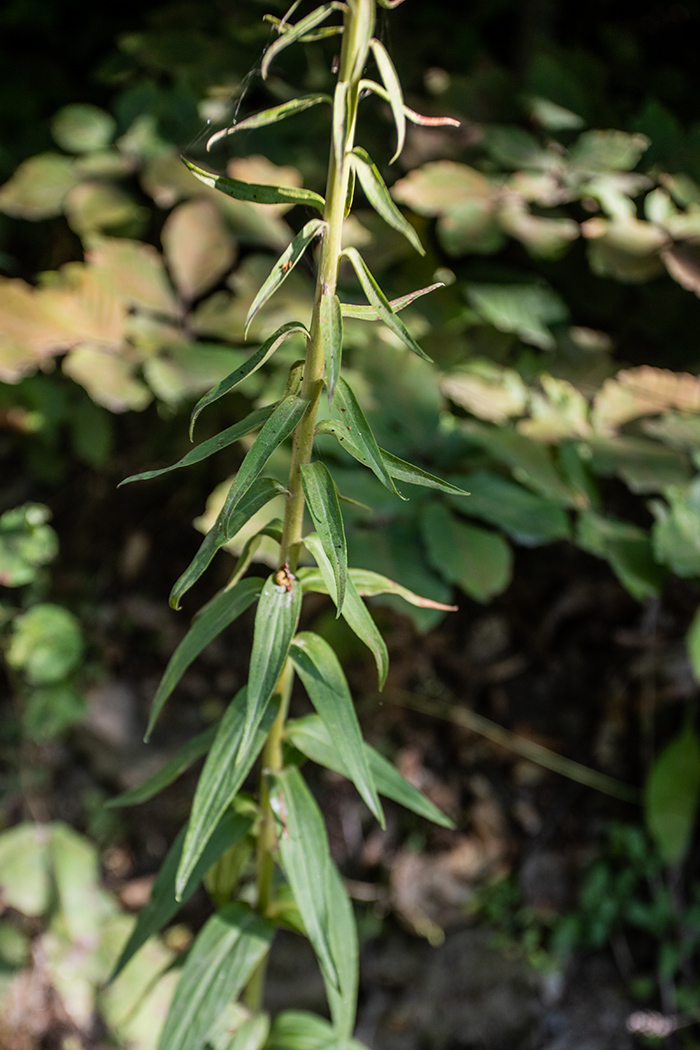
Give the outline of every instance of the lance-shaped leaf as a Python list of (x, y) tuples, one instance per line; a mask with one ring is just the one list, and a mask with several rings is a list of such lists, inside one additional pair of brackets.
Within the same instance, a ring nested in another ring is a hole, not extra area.
[(359, 968), (359, 949), (357, 931), (352, 904), (336, 866), (330, 858), (327, 866), (326, 887), (327, 909), (332, 919), (329, 930), (330, 948), (338, 976), (338, 987), (324, 974), (324, 981), (338, 1046), (349, 1048), (352, 1044), (350, 1037), (355, 1025)]
[(246, 747), (249, 739), (256, 729), (274, 691), (288, 655), (291, 642), (297, 628), (302, 602), (302, 587), (291, 574), (285, 572), (285, 583), (281, 585), (275, 582), (277, 574), (269, 576), (263, 587), (257, 607), (247, 689), (246, 722), (241, 748)]
[(267, 204), (302, 205), (312, 207), (322, 211), (325, 205), (325, 199), (315, 191), (299, 187), (285, 187), (251, 183), (215, 173), (202, 168), (183, 157), (181, 159), (194, 176), (207, 186), (218, 190), (235, 199), (258, 204)]
[(218, 729), (218, 722), (192, 738), (182, 747), (154, 774), (139, 785), (126, 791), (104, 803), (107, 808), (116, 808), (139, 804), (148, 800), (158, 794), (183, 774), (192, 764), (209, 751)]
[(383, 594), (393, 594), (402, 598), (408, 603), (420, 608), (431, 608), (449, 612), (457, 610), (457, 606), (444, 604), (419, 595), (394, 581), (374, 571), (359, 568), (350, 570), (350, 576), (360, 595), (367, 596), (377, 596)]
[(367, 463), (378, 478), (390, 491), (397, 495), (401, 495), (396, 488), (386, 467), (381, 453), (368, 422), (352, 390), (343, 377), (339, 377), (337, 387), (337, 398), (336, 405), (342, 415), (342, 421), (351, 437), (352, 443), (362, 454), (365, 458)]
[(298, 40), (324, 22), (334, 10), (343, 10), (344, 4), (335, 0), (322, 5), (294, 25), (286, 28), (284, 33), (267, 49), (263, 57), (261, 68), (262, 78), (266, 80), (271, 63), (283, 49)]
[[(340, 302), (341, 316), (350, 318), (371, 321), (378, 321), (380, 317), (376, 310), (370, 305), (344, 303)], [(395, 314), (419, 298), (444, 286), (444, 282), (438, 282), (389, 301), (389, 305)]]
[(266, 340), (256, 352), (249, 357), (247, 361), (219, 383), (198, 401), (191, 415), (190, 430), (190, 439), (192, 434), (196, 420), (203, 409), (231, 391), (241, 382), (260, 368), (284, 341), (290, 335), (301, 332), (308, 337), (308, 332), (304, 325), (299, 322), (293, 321), (284, 324), (271, 336)]
[(355, 147), (351, 153), (352, 164), (369, 203), (385, 222), (404, 236), (420, 255), (424, 255), (425, 251), (415, 230), (401, 213), (391, 197), (388, 189), (378, 169), (367, 152), (360, 147)]
[(176, 878), (176, 897), (180, 900), (196, 866), (223, 815), (237, 794), (264, 744), (265, 738), (279, 707), (279, 701), (273, 702), (271, 696), (262, 711), (257, 727), (244, 747), (241, 746), (244, 732), (246, 704), (246, 689), (241, 689), (231, 703), (220, 722), (217, 734), (204, 766), (196, 790)]
[(327, 224), (322, 219), (311, 219), (295, 237), (279, 258), (256, 295), (247, 313), (244, 329), (245, 334), (253, 319), (261, 308), (281, 285), (300, 260), (309, 244), (326, 229)]
[(344, 1050), (368, 1050), (366, 1045), (353, 1038), (338, 1044), (338, 1036), (326, 1019), (306, 1011), (289, 1010), (278, 1014), (273, 1021), (265, 1050), (339, 1050), (339, 1046)]
[(145, 740), (148, 740), (162, 707), (190, 665), (211, 642), (258, 598), (262, 589), (262, 582), (258, 577), (240, 580), (235, 586), (216, 595), (201, 611), (171, 657), (162, 678), (152, 704)]
[[(461, 126), (461, 122), (457, 118), (442, 116), (433, 116), (421, 114), (404, 104), (403, 111), (406, 118), (413, 123), (422, 126), (435, 127), (448, 126), (457, 128)], [(389, 93), (386, 88), (374, 81), (362, 78), (359, 85), (360, 92), (370, 91), (388, 102), (390, 101)]]
[[(333, 36), (342, 35), (343, 31), (343, 25), (332, 25), (311, 31), (303, 36), (298, 38), (300, 43), (307, 43), (330, 38)], [(263, 21), (267, 21), (277, 29), (280, 34), (291, 31), (294, 28), (283, 20), (271, 14), (267, 14), (263, 17)]]
[(301, 466), (302, 483), (307, 505), (317, 530), (323, 549), (332, 568), (336, 589), (335, 598), (339, 616), (344, 602), (347, 573), (347, 548), (343, 521), (339, 503), (337, 489), (328, 469), (321, 461)]
[(356, 273), (368, 301), (385, 325), (415, 354), (426, 361), (431, 362), (431, 358), (423, 351), (410, 334), (401, 320), (393, 311), (389, 302), (359, 253), (354, 247), (344, 248), (341, 254), (350, 261)]
[(196, 555), (188, 567), (175, 583), (170, 595), (170, 605), (177, 610), (180, 606), (180, 600), (207, 568), (217, 551), (227, 543), (247, 522), (256, 513), (271, 500), (280, 494), (280, 485), (269, 478), (259, 478), (254, 482), (238, 502), (232, 514), (226, 518), (220, 513), (215, 524), (206, 535)]
[(210, 918), (198, 935), (185, 963), (179, 983), (158, 1044), (158, 1050), (203, 1050), (209, 1031), (224, 1007), (238, 995), (268, 950), (273, 938), (274, 926), (243, 904), (233, 902)]
[(243, 437), (262, 426), (270, 417), (277, 406), (273, 404), (253, 411), (243, 420), (201, 443), (191, 450), (177, 462), (167, 467), (144, 472), (129, 477), (120, 483), (119, 487), (132, 482), (152, 479), (178, 469), (186, 467), (202, 461), (212, 455), (235, 443)]
[(298, 769), (291, 767), (271, 776), (271, 803), (280, 823), (278, 838), (282, 866), (303, 920), (306, 931), (319, 962), (323, 975), (339, 991), (339, 975), (330, 947), (330, 928), (333, 918), (329, 913), (327, 905), (327, 872), (331, 859), (324, 821), (316, 803)]
[[(442, 826), (452, 828), (454, 823), (427, 799), (420, 791), (407, 781), (389, 761), (366, 742), (364, 746), (368, 764), (375, 786), (380, 794), (395, 801), (418, 815)], [(286, 730), (286, 736), (296, 749), (314, 762), (350, 779), (341, 742), (334, 741), (323, 722), (316, 714), (289, 721)]]
[[(207, 150), (211, 150), (214, 144), (226, 137), (240, 131), (247, 131), (274, 124), (306, 110), (323, 102), (331, 104), (331, 98), (326, 94), (318, 94), (301, 96), (243, 119), (230, 127), (221, 130), (212, 135), (207, 141)], [(271, 201), (265, 201), (264, 203), (278, 203)]]
[(378, 39), (374, 38), (370, 44), (381, 78), (386, 89), (396, 128), (397, 136), (397, 147), (391, 163), (395, 161), (402, 151), (405, 142), (406, 124), (402, 88), (395, 68), (385, 47)]
[[(365, 604), (356, 589), (349, 575), (346, 581), (345, 599), (342, 609), (342, 615), (348, 625), (362, 642), (369, 648), (374, 657), (377, 668), (379, 688), (381, 690), (385, 684), (389, 662), (386, 644)], [(315, 558), (325, 587), (325, 593), (328, 593), (336, 604), (336, 585), (333, 570), (317, 535), (312, 534), (304, 538), (304, 544)], [(304, 569), (301, 577), (303, 589), (314, 589), (309, 584), (309, 572), (314, 570)]]
[(225, 851), (242, 840), (251, 829), (253, 817), (229, 811), (222, 816), (192, 872), (179, 900), (176, 896), (175, 886), (176, 874), (180, 862), (186, 829), (181, 830), (169, 851), (152, 886), (149, 901), (140, 912), (135, 926), (110, 977), (112, 982), (145, 942), (165, 927), (181, 907), (195, 892), (208, 870), (222, 855)]
[[(230, 488), (220, 515), (226, 523), (230, 522), (238, 503), (262, 471), (270, 456), (281, 443), (292, 433), (308, 407), (309, 402), (295, 395), (289, 395), (280, 401), (269, 418), (263, 426), (245, 457)], [(227, 524), (227, 539), (231, 539), (234, 534)]]
[(361, 731), (348, 685), (337, 656), (325, 640), (312, 632), (301, 632), (294, 640), (290, 649), (290, 657), (317, 712), (323, 721), (331, 737), (342, 747), (349, 775), (361, 796), (380, 823), (384, 826), (383, 811), (368, 769)]
[(343, 327), (341, 305), (337, 295), (329, 292), (324, 292), (321, 297), (319, 309), (319, 322), (321, 339), (324, 347), (325, 373), (329, 402), (332, 403), (337, 381), (340, 371), (342, 355)]

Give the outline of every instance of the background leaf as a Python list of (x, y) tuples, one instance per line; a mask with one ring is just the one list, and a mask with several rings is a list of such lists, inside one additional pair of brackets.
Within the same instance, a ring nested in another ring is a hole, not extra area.
[(666, 864), (678, 864), (685, 856), (690, 846), (700, 799), (700, 744), (691, 723), (687, 723), (684, 729), (668, 744), (655, 761), (648, 778), (645, 789), (645, 815), (648, 828)]

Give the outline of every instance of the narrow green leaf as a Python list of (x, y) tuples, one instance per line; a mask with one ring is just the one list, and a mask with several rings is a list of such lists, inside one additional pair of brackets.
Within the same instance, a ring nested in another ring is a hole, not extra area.
[(665, 863), (669, 865), (677, 864), (683, 860), (689, 849), (697, 816), (700, 799), (700, 743), (692, 725), (689, 721), (682, 731), (666, 747), (657, 758), (647, 779), (644, 802), (647, 827)]
[(262, 426), (272, 414), (277, 405), (273, 404), (256, 410), (251, 413), (243, 420), (196, 446), (177, 462), (167, 467), (144, 472), (128, 477), (121, 482), (118, 487), (137, 481), (149, 480), (168, 473), (174, 470), (186, 467), (202, 461), (215, 453), (228, 447), (248, 434)]
[(252, 911), (247, 905), (233, 902), (210, 918), (198, 935), (185, 963), (158, 1045), (158, 1050), (202, 1050), (210, 1030), (223, 1008), (238, 995), (259, 963), (268, 951), (274, 935), (273, 925)]
[[(319, 40), (327, 39), (333, 36), (342, 35), (343, 31), (343, 25), (333, 25), (314, 30), (299, 38), (299, 43), (304, 43), (315, 42)], [(279, 33), (284, 33), (290, 31), (291, 27), (284, 20), (270, 14), (266, 14), (263, 18), (263, 21), (267, 21), (277, 29)]]
[(352, 163), (368, 202), (385, 222), (404, 236), (420, 255), (425, 255), (425, 251), (415, 230), (401, 213), (391, 197), (388, 189), (378, 169), (367, 152), (362, 147), (355, 147), (351, 153)]
[(294, 640), (290, 649), (290, 657), (316, 710), (323, 721), (331, 737), (342, 744), (345, 763), (350, 777), (362, 798), (379, 821), (384, 827), (383, 811), (368, 769), (361, 731), (348, 685), (337, 656), (325, 640), (312, 632), (301, 632)]
[(247, 1009), (240, 1004), (229, 1004), (229, 1011), (224, 1011), (215, 1029), (210, 1031), (208, 1039), (207, 1050), (263, 1050), (268, 1038), (270, 1029), (270, 1016), (262, 1012), (249, 1015)]
[[(453, 822), (438, 809), (416, 788), (407, 781), (389, 761), (370, 745), (365, 742), (364, 747), (371, 775), (380, 794), (395, 801), (420, 816), (442, 826), (453, 828)], [(335, 742), (317, 714), (289, 721), (286, 728), (286, 736), (297, 750), (314, 762), (350, 779), (341, 742)]]
[(378, 478), (390, 491), (397, 495), (401, 495), (396, 488), (386, 467), (382, 455), (366, 418), (352, 390), (343, 377), (339, 377), (336, 390), (336, 405), (342, 416), (342, 421), (348, 432), (352, 442), (361, 452), (367, 463)]
[(358, 82), (368, 61), (369, 50), (375, 27), (376, 11), (375, 4), (366, 0), (355, 5), (353, 24), (353, 46), (352, 50), (353, 64), (348, 74), (348, 80)]
[(294, 25), (289, 27), (266, 51), (262, 61), (261, 68), (262, 79), (266, 79), (272, 62), (282, 50), (299, 39), (325, 21), (334, 10), (344, 10), (344, 5), (336, 0), (322, 5)]
[(335, 598), (339, 616), (341, 612), (344, 600), (347, 574), (347, 548), (343, 521), (339, 503), (337, 489), (328, 469), (321, 461), (301, 466), (302, 483), (308, 508), (317, 530), (325, 553), (332, 568), (336, 587)]
[(352, 905), (336, 865), (329, 859), (326, 876), (327, 913), (332, 917), (329, 929), (330, 950), (338, 975), (338, 987), (324, 974), (324, 981), (332, 1019), (339, 1047), (349, 1049), (350, 1039), (356, 1020), (359, 967), (359, 950), (357, 928)]
[(422, 359), (431, 362), (431, 358), (423, 351), (410, 334), (403, 323), (393, 311), (389, 302), (359, 253), (354, 247), (344, 248), (341, 254), (350, 260), (369, 303), (386, 326), (413, 352)]
[(263, 709), (255, 731), (246, 745), (242, 747), (246, 706), (246, 690), (242, 689), (236, 695), (222, 718), (217, 734), (204, 766), (196, 790), (176, 878), (176, 897), (180, 900), (195, 868), (219, 822), (238, 792), (263, 746), (268, 731), (276, 715), (280, 703), (269, 700)]
[(205, 536), (196, 555), (188, 567), (175, 583), (170, 596), (170, 603), (173, 608), (178, 609), (182, 598), (207, 568), (217, 551), (227, 543), (247, 522), (256, 513), (271, 500), (280, 494), (281, 488), (278, 483), (269, 478), (258, 478), (240, 499), (229, 517), (220, 514), (215, 524)]
[(336, 294), (324, 293), (321, 297), (319, 312), (319, 323), (322, 342), (324, 347), (326, 386), (327, 386), (329, 402), (332, 403), (337, 381), (340, 371), (342, 355), (343, 325), (340, 301)]
[[(430, 116), (418, 113), (404, 103), (403, 112), (406, 118), (413, 123), (421, 126), (436, 127), (442, 127), (447, 126), (456, 128), (461, 126), (461, 122), (453, 117), (437, 116)], [(379, 96), (386, 102), (390, 101), (389, 93), (386, 88), (374, 81), (363, 78), (359, 84), (360, 94), (369, 91)]]
[(244, 329), (245, 334), (254, 318), (261, 308), (281, 285), (302, 257), (308, 246), (314, 239), (325, 231), (327, 223), (320, 219), (311, 219), (295, 237), (279, 258), (256, 295), (247, 313)]
[[(236, 123), (230, 127), (221, 130), (212, 135), (207, 141), (207, 151), (220, 140), (239, 131), (248, 131), (277, 123), (324, 102), (331, 104), (332, 100), (327, 94), (311, 94), (298, 97), (276, 106), (252, 115)], [(264, 203), (279, 203), (275, 202), (262, 202)]]
[(326, 1019), (306, 1011), (289, 1010), (279, 1014), (274, 1018), (265, 1050), (369, 1050), (355, 1038), (339, 1043), (338, 1036)]
[(296, 187), (285, 187), (251, 183), (214, 173), (199, 167), (182, 156), (184, 163), (194, 176), (207, 186), (218, 190), (235, 199), (251, 203), (268, 204), (304, 205), (323, 211), (325, 204), (324, 198), (312, 190)]
[(333, 921), (327, 906), (327, 872), (331, 859), (324, 821), (316, 803), (297, 768), (287, 768), (272, 776), (271, 800), (280, 824), (278, 836), (281, 862), (304, 923), (307, 933), (325, 977), (339, 990), (339, 975), (330, 949), (330, 926)]
[[(340, 303), (342, 317), (371, 321), (378, 321), (380, 317), (376, 310), (371, 306), (363, 304)], [(399, 312), (419, 298), (444, 286), (444, 282), (438, 282), (415, 291), (393, 300), (389, 300), (389, 305), (394, 313)]]
[(696, 610), (686, 636), (686, 647), (690, 661), (691, 668), (696, 682), (700, 682), (700, 608)]
[(106, 808), (117, 808), (139, 804), (148, 800), (158, 794), (183, 774), (194, 762), (207, 753), (214, 740), (218, 727), (218, 722), (192, 738), (182, 747), (154, 774), (138, 786), (130, 789), (104, 803)]
[(383, 594), (393, 594), (402, 598), (408, 603), (420, 608), (430, 608), (445, 611), (457, 611), (457, 606), (444, 604), (419, 595), (394, 581), (374, 571), (363, 569), (350, 569), (350, 576), (360, 595), (367, 596), (377, 596)]
[(262, 582), (258, 577), (242, 580), (233, 587), (218, 594), (203, 608), (170, 659), (153, 700), (145, 740), (149, 738), (161, 709), (190, 665), (211, 642), (258, 598), (262, 589)]
[(181, 830), (169, 851), (152, 886), (149, 901), (140, 912), (131, 934), (110, 977), (110, 982), (114, 980), (146, 941), (165, 927), (181, 907), (194, 893), (202, 881), (207, 871), (221, 856), (228, 849), (243, 839), (252, 826), (252, 817), (228, 811), (222, 816), (192, 872), (179, 900), (176, 896), (175, 887), (176, 874), (182, 853), (186, 829)]
[[(362, 600), (352, 581), (352, 576), (347, 576), (345, 598), (342, 609), (342, 615), (348, 625), (362, 642), (369, 648), (374, 657), (377, 668), (379, 689), (383, 689), (388, 671), (388, 652), (385, 642), (365, 604)], [(337, 605), (335, 580), (333, 570), (317, 535), (312, 534), (304, 538), (304, 543), (316, 560), (326, 591)], [(308, 590), (308, 570), (303, 570), (302, 587)]]
[(260, 348), (248, 358), (246, 362), (218, 384), (198, 401), (191, 415), (190, 434), (191, 439), (196, 420), (203, 409), (234, 389), (238, 384), (251, 375), (267, 360), (284, 341), (287, 337), (295, 333), (302, 332), (308, 337), (308, 332), (304, 325), (299, 322), (293, 321), (284, 324), (264, 342)]
[(385, 47), (378, 39), (374, 38), (370, 44), (381, 78), (386, 89), (396, 128), (397, 136), (397, 144), (396, 151), (390, 163), (394, 162), (402, 151), (405, 143), (406, 123), (402, 89), (398, 75)]

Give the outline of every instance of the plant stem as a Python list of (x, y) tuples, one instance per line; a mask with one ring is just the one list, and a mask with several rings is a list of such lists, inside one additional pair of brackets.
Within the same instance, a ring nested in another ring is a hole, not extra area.
[[(301, 480), (301, 466), (311, 461), (316, 421), (324, 381), (325, 353), (320, 324), (320, 311), (322, 295), (335, 295), (350, 173), (347, 157), (353, 148), (360, 80), (374, 23), (375, 0), (348, 0), (343, 23), (343, 37), (333, 109), (333, 129), (342, 121), (343, 129), (340, 150), (334, 133), (330, 149), (324, 215), (326, 226), (321, 245), (310, 333), (306, 349), (301, 396), (309, 402), (308, 409), (294, 432), (288, 490), (278, 564), (293, 573), (297, 566), (303, 535), (304, 495)], [(273, 902), (274, 855), (276, 844), (274, 818), (270, 799), (267, 774), (282, 769), (282, 740), (293, 679), (293, 671), (289, 659), (277, 685), (282, 697), (280, 709), (266, 742), (262, 759), (260, 795), (261, 825), (257, 848), (257, 911), (269, 916)], [(265, 956), (252, 976), (245, 991), (245, 1002), (249, 1009), (256, 1011), (261, 1009), (267, 960)]]

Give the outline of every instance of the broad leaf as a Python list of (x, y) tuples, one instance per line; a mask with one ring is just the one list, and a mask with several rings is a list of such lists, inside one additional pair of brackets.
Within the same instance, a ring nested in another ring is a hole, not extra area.
[(173, 608), (178, 609), (180, 605), (180, 600), (207, 568), (217, 551), (222, 547), (264, 506), (271, 500), (280, 494), (280, 486), (270, 478), (258, 478), (237, 503), (232, 514), (228, 516), (220, 514), (215, 524), (206, 535), (196, 555), (188, 567), (176, 582), (171, 592), (170, 603)]
[(344, 5), (336, 0), (322, 5), (294, 25), (289, 27), (265, 52), (261, 66), (262, 79), (266, 79), (273, 59), (286, 47), (298, 40), (325, 21), (334, 10), (344, 10)]
[(299, 187), (286, 187), (252, 183), (213, 173), (199, 167), (183, 157), (182, 160), (195, 177), (210, 188), (216, 189), (235, 199), (252, 203), (273, 205), (277, 204), (310, 206), (322, 211), (325, 205), (324, 198), (313, 191)]
[(340, 370), (342, 357), (343, 327), (341, 304), (336, 294), (323, 294), (320, 301), (319, 316), (320, 333), (324, 348), (326, 385), (327, 385), (329, 402), (333, 401), (335, 389)]
[(242, 580), (233, 587), (218, 594), (202, 609), (182, 641), (178, 646), (169, 661), (153, 701), (145, 739), (149, 737), (162, 707), (190, 665), (211, 642), (258, 598), (262, 589), (262, 582), (258, 577)]
[(302, 483), (308, 509), (316, 527), (324, 551), (333, 571), (336, 587), (335, 600), (339, 616), (344, 602), (347, 573), (347, 548), (343, 521), (339, 503), (337, 489), (328, 469), (321, 461), (301, 466)]
[(208, 870), (221, 856), (228, 849), (243, 839), (252, 826), (252, 818), (229, 811), (224, 814), (216, 827), (189, 878), (179, 900), (176, 896), (175, 885), (176, 873), (180, 862), (186, 829), (181, 830), (163, 862), (152, 887), (149, 901), (141, 910), (131, 934), (110, 977), (110, 981), (114, 980), (146, 941), (165, 927), (181, 907), (195, 892)]
[(683, 860), (691, 844), (700, 798), (700, 744), (692, 725), (688, 723), (678, 736), (670, 742), (657, 758), (648, 777), (645, 789), (645, 814), (647, 826), (666, 864), (673, 865)]
[(274, 927), (244, 904), (234, 903), (226, 906), (205, 924), (188, 955), (170, 1010), (161, 1034), (157, 1050), (200, 1050), (205, 1044), (209, 1031), (224, 1007), (241, 992), (247, 981), (269, 949), (274, 933)]
[(141, 784), (122, 793), (116, 797), (108, 800), (104, 803), (107, 808), (117, 808), (139, 804), (148, 800), (158, 794), (177, 779), (196, 761), (208, 752), (215, 738), (218, 727), (218, 722), (193, 737), (174, 754), (158, 771)]
[(274, 404), (253, 411), (243, 420), (198, 445), (178, 461), (170, 466), (145, 472), (130, 476), (123, 480), (118, 487), (132, 482), (152, 479), (177, 469), (186, 467), (202, 461), (217, 452), (222, 450), (263, 425), (270, 417), (278, 405)]
[(354, 147), (351, 156), (354, 169), (369, 203), (385, 222), (404, 236), (420, 255), (424, 255), (425, 251), (415, 230), (400, 212), (390, 195), (387, 187), (376, 166), (367, 152), (360, 147)]
[(442, 504), (432, 503), (426, 507), (421, 519), (421, 529), (430, 564), (448, 580), (458, 585), (467, 594), (479, 601), (485, 602), (505, 590), (511, 579), (513, 555), (509, 545), (500, 534), (480, 528), (453, 515)]
[[(374, 321), (380, 320), (380, 316), (372, 306), (361, 304), (340, 303), (342, 316), (355, 319)], [(444, 286), (444, 282), (438, 282), (389, 301), (389, 305), (393, 312), (396, 313), (408, 306), (417, 299)]]
[(231, 702), (220, 723), (217, 734), (202, 771), (196, 790), (176, 879), (176, 897), (181, 900), (193, 872), (220, 820), (240, 789), (263, 745), (268, 731), (277, 713), (278, 703), (269, 703), (263, 710), (258, 726), (245, 747), (241, 747), (245, 720), (246, 692), (243, 688)]
[(260, 368), (289, 335), (301, 332), (308, 337), (308, 332), (304, 325), (299, 322), (293, 321), (284, 324), (271, 336), (267, 339), (257, 351), (249, 357), (247, 361), (219, 383), (198, 401), (192, 413), (190, 425), (190, 439), (192, 434), (196, 420), (203, 409), (234, 389), (237, 385)]
[(381, 453), (368, 422), (353, 392), (343, 377), (339, 377), (337, 387), (337, 408), (342, 414), (342, 422), (350, 434), (351, 440), (365, 458), (366, 463), (384, 485), (394, 494), (399, 495), (388, 471)]
[(244, 333), (246, 333), (252, 321), (261, 308), (281, 285), (302, 257), (310, 243), (326, 230), (326, 223), (320, 219), (311, 219), (295, 237), (279, 258), (256, 295), (248, 311), (245, 322)]
[(384, 819), (382, 809), (368, 769), (361, 731), (347, 681), (337, 657), (329, 645), (319, 636), (310, 632), (301, 632), (294, 640), (290, 649), (290, 657), (316, 710), (323, 721), (331, 738), (342, 744), (345, 763), (350, 777), (364, 801), (384, 827)]
[(397, 136), (397, 147), (391, 163), (395, 161), (402, 152), (405, 141), (406, 124), (402, 88), (395, 68), (384, 45), (378, 39), (373, 39), (370, 44), (382, 80), (386, 89), (396, 128)]
[[(406, 780), (390, 762), (369, 744), (364, 743), (365, 754), (375, 786), (380, 794), (395, 801), (418, 815), (442, 826), (453, 828), (453, 822), (438, 809), (416, 788)], [(318, 715), (311, 715), (288, 722), (285, 735), (296, 749), (314, 762), (350, 779), (345, 759), (342, 741), (335, 741)]]
[(420, 347), (410, 334), (403, 323), (392, 310), (389, 302), (359, 253), (354, 247), (344, 248), (341, 254), (349, 260), (355, 271), (364, 293), (369, 303), (386, 326), (415, 354), (426, 361), (432, 360)]
[(255, 731), (274, 691), (288, 655), (290, 645), (297, 628), (303, 594), (301, 584), (290, 574), (286, 574), (285, 584), (281, 585), (275, 582), (276, 576), (272, 575), (265, 581), (257, 607), (248, 681), (245, 732), (242, 747), (246, 746), (249, 738)]
[[(348, 625), (362, 642), (369, 648), (374, 657), (377, 668), (379, 689), (383, 689), (388, 671), (388, 651), (384, 640), (365, 604), (358, 593), (350, 576), (346, 581), (346, 592), (341, 614)], [(316, 534), (312, 534), (304, 538), (304, 543), (316, 560), (325, 590), (337, 605), (335, 579), (331, 565)], [(304, 569), (301, 580), (303, 589), (315, 589), (309, 583), (311, 570)]]
[[(214, 144), (226, 137), (240, 131), (247, 131), (277, 123), (323, 102), (331, 104), (331, 97), (325, 94), (299, 96), (298, 97), (276, 106), (252, 115), (237, 122), (230, 127), (218, 131), (207, 140), (207, 150), (211, 150)], [(267, 201), (261, 203), (279, 203)]]

